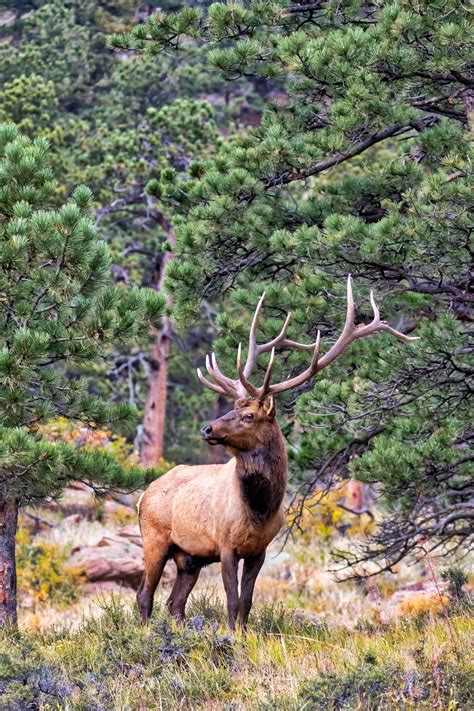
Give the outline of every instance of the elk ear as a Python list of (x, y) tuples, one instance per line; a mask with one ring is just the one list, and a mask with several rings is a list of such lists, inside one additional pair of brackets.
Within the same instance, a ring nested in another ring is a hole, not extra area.
[(273, 395), (268, 395), (263, 402), (263, 406), (264, 412), (266, 416), (269, 420), (274, 420), (276, 413), (276, 407), (275, 400)]

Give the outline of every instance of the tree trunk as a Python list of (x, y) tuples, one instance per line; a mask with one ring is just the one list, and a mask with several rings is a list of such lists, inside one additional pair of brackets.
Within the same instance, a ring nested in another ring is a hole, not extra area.
[(472, 133), (474, 132), (474, 89), (468, 89), (464, 94), (463, 99), (466, 112), (467, 119), (469, 132)]
[(354, 512), (357, 513), (361, 513), (364, 507), (363, 494), (363, 484), (359, 481), (352, 479), (347, 482), (346, 487), (346, 491), (345, 502), (346, 506)]
[(0, 628), (8, 626), (16, 626), (17, 622), (16, 597), (16, 576), (15, 553), (15, 538), (17, 526), (18, 510), (18, 505), (16, 501), (8, 501), (0, 498)]
[(167, 318), (163, 318), (163, 329), (156, 333), (151, 355), (150, 368), (150, 373), (148, 381), (148, 392), (145, 407), (143, 426), (143, 436), (140, 459), (142, 465), (148, 467), (156, 465), (163, 456), (164, 450), (164, 441), (168, 371), (168, 359), (170, 351), (169, 323)]
[[(140, 451), (140, 461), (143, 466), (150, 467), (156, 466), (164, 455), (164, 443), (168, 373), (168, 361), (171, 343), (171, 325), (169, 320), (165, 315), (162, 328), (156, 331), (150, 359), (150, 374), (148, 380), (148, 385), (143, 424), (143, 436)], [(173, 252), (165, 251), (157, 262), (152, 281), (152, 286), (158, 291), (162, 290), (165, 270), (167, 265), (174, 257)], [(170, 247), (174, 247), (175, 239), (171, 224), (161, 213), (156, 218), (163, 229)], [(168, 295), (167, 306), (169, 307), (171, 302)]]

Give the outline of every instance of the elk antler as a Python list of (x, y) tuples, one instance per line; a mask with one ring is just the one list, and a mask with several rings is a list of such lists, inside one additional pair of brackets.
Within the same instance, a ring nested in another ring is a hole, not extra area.
[[(269, 342), (257, 345), (256, 332), (258, 316), (265, 296), (265, 292), (261, 297), (256, 307), (249, 334), (248, 356), (244, 367), (241, 363), (241, 344), (238, 345), (237, 362), (238, 379), (230, 379), (220, 371), (214, 353), (206, 357), (206, 368), (214, 383), (204, 377), (200, 369), (196, 370), (200, 381), (207, 387), (216, 392), (229, 395), (234, 398), (244, 397), (249, 394), (253, 397), (263, 400), (267, 394), (277, 394), (301, 385), (335, 360), (353, 341), (380, 331), (388, 332), (400, 340), (406, 342), (418, 340), (418, 337), (412, 337), (402, 333), (380, 320), (380, 313), (371, 291), (370, 300), (374, 316), (370, 324), (354, 325), (355, 309), (352, 291), (351, 275), (347, 281), (347, 308), (345, 325), (338, 339), (326, 354), (319, 358), (320, 332), (318, 331), (316, 341), (311, 344), (304, 344), (287, 339), (286, 334), (291, 316), (291, 311), (287, 316), (279, 334)], [(270, 384), (276, 348), (280, 349), (313, 350), (311, 362), (307, 369), (298, 375), (276, 384)], [(249, 380), (259, 355), (271, 351), (270, 359), (262, 386), (257, 388)]]

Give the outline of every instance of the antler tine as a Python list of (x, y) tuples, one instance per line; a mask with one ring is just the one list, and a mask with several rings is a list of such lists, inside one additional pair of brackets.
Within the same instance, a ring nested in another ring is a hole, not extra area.
[[(403, 342), (410, 342), (420, 340), (420, 337), (412, 336), (399, 332), (388, 324), (380, 320), (380, 313), (374, 297), (373, 291), (370, 292), (370, 301), (374, 314), (374, 318), (371, 325), (377, 326), (374, 330), (387, 332), (395, 336), (399, 340)], [(366, 327), (361, 327), (361, 331)]]
[(211, 354), (210, 361), (212, 365), (211, 374), (216, 381), (223, 381), (227, 383), (231, 387), (235, 388), (235, 380), (227, 377), (223, 374), (218, 365), (216, 357), (213, 351)]
[(345, 336), (353, 330), (355, 326), (355, 307), (352, 288), (352, 279), (349, 273), (347, 280), (347, 301), (346, 318), (343, 330), (341, 336)]
[(380, 312), (375, 300), (374, 294), (372, 290), (370, 292), (370, 301), (372, 308), (374, 316), (374, 317), (373, 321), (379, 323), (380, 321)]
[(349, 344), (358, 339), (372, 334), (377, 332), (384, 331), (390, 333), (400, 340), (405, 342), (409, 342), (420, 339), (418, 337), (412, 337), (402, 333), (393, 328), (386, 323), (380, 320), (380, 312), (375, 300), (373, 292), (370, 293), (370, 301), (374, 316), (370, 324), (356, 326), (354, 322), (355, 308), (352, 292), (351, 278), (349, 274), (347, 285), (347, 312), (345, 325), (339, 337), (336, 342), (324, 356), (320, 360), (318, 366), (318, 371), (326, 367), (332, 362), (346, 349)]
[(245, 375), (245, 370), (242, 366), (241, 359), (241, 355), (242, 345), (243, 344), (239, 343), (237, 354), (237, 368), (240, 382), (246, 392), (252, 396), (257, 397), (259, 393), (259, 389), (252, 385)]
[(220, 394), (229, 395), (229, 392), (228, 392), (218, 385), (208, 380), (202, 373), (201, 369), (197, 367), (197, 372), (198, 378), (203, 385), (209, 389), (215, 392)]
[(267, 392), (271, 394), (276, 394), (290, 389), (304, 383), (315, 375), (319, 370), (318, 366), (320, 345), (320, 331), (318, 330), (310, 365), (307, 369), (298, 375), (283, 382), (272, 385), (270, 385)]
[(207, 387), (221, 394), (226, 394), (232, 397), (237, 397), (237, 392), (236, 381), (226, 377), (219, 369), (214, 353), (212, 353), (210, 357), (207, 353), (205, 361), (207, 370), (209, 374), (216, 383), (213, 383), (204, 377), (199, 368), (198, 375), (201, 382)]
[(257, 356), (263, 353), (269, 352), (273, 349), (286, 344), (287, 340), (285, 337), (291, 317), (291, 312), (288, 313), (279, 334), (269, 342), (262, 344), (257, 344), (256, 348)]
[(248, 378), (252, 372), (257, 358), (259, 354), (256, 338), (256, 330), (258, 318), (265, 296), (265, 292), (264, 291), (257, 304), (252, 321), (249, 333), (249, 342), (247, 359), (243, 370), (245, 378)]
[(259, 397), (260, 401), (264, 401), (263, 400), (270, 389), (270, 384), (273, 367), (274, 363), (275, 353), (275, 348), (273, 347), (271, 351), (271, 354), (262, 387), (259, 390)]
[(284, 339), (281, 344), (281, 347), (292, 348), (296, 350), (313, 350), (317, 342), (306, 344), (298, 342), (288, 339)]
[(378, 330), (390, 333), (390, 334), (395, 336), (399, 340), (403, 342), (410, 342), (422, 339), (421, 337), (411, 336), (402, 333), (385, 323), (381, 321), (380, 327)]

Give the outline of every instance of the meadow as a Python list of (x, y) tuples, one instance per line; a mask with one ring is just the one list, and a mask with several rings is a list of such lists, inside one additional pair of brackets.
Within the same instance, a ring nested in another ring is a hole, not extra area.
[(133, 589), (115, 584), (88, 586), (78, 570), (63, 568), (72, 544), (91, 543), (125, 523), (121, 515), (105, 521), (83, 521), (78, 525), (60, 524), (47, 533), (29, 534), (25, 518), (19, 532), (20, 629), (2, 633), (0, 645), (0, 676), (1, 710), (10, 711), (29, 709), (107, 710), (184, 709), (280, 709), (284, 710), (319, 709), (469, 710), (472, 690), (472, 603), (469, 583), (457, 568), (447, 570), (434, 558), (423, 564), (398, 566), (397, 570), (361, 583), (336, 581), (329, 547), (350, 545), (351, 541), (321, 527), (321, 517), (315, 517), (314, 530), (290, 543), (281, 552), (281, 540), (274, 543), (257, 584), (256, 599), (247, 632), (227, 630), (223, 591), (217, 564), (206, 569), (190, 602), (184, 627), (172, 621), (164, 604), (170, 585), (159, 586), (151, 623), (144, 627), (139, 624)]

